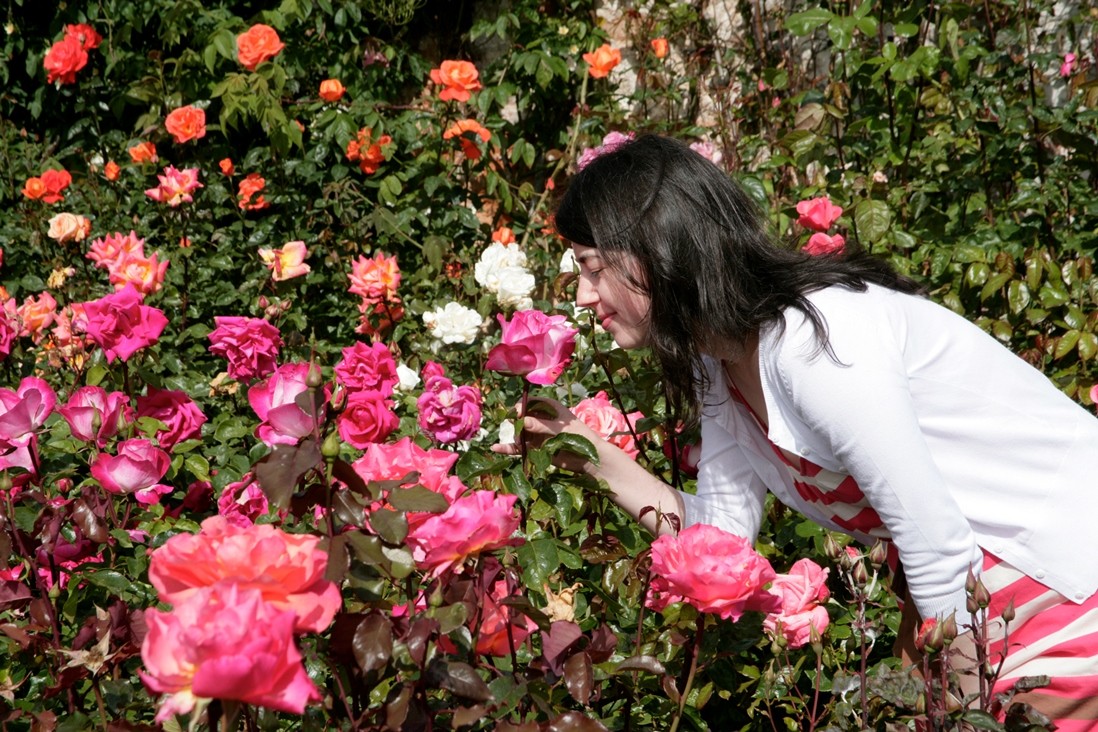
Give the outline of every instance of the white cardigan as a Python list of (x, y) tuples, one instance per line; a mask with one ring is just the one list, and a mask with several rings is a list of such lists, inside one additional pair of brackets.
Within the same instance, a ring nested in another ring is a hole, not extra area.
[[(810, 322), (797, 310), (786, 311), (784, 332), (774, 326), (760, 334), (759, 360), (771, 442), (826, 469), (851, 474), (893, 537), (917, 608), (924, 618), (956, 613), (966, 620), (964, 583), (970, 565), (979, 572), (982, 547), (1075, 602), (1082, 601), (1098, 589), (1098, 420), (1062, 393), (1041, 374), (964, 318), (927, 300), (872, 285), (864, 294), (833, 286), (808, 296), (827, 323), (829, 342), (838, 362), (818, 350)], [(789, 474), (747, 411), (730, 397), (718, 362), (708, 361), (710, 388), (703, 403), (701, 456), (696, 495), (683, 494), (686, 524), (710, 523), (754, 540), (759, 530), (766, 491), (827, 527), (842, 531), (820, 509), (798, 496)]]

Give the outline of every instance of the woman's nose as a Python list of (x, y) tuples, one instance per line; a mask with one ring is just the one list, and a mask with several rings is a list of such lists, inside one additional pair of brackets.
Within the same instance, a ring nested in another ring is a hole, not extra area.
[(577, 286), (575, 300), (576, 305), (582, 307), (590, 307), (598, 301), (597, 291), (585, 276), (580, 275)]

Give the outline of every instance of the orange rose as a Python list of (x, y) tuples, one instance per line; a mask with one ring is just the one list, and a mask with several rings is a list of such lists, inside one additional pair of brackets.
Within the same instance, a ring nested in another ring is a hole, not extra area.
[(657, 59), (663, 59), (669, 54), (669, 44), (666, 38), (661, 37), (651, 40), (650, 44), (654, 54)]
[(258, 210), (266, 208), (270, 205), (261, 194), (265, 187), (265, 179), (258, 174), (254, 173), (250, 173), (240, 182), (238, 198), (239, 200), (239, 208), (246, 210)]
[(339, 79), (327, 79), (321, 82), (319, 92), (319, 96), (326, 101), (331, 102), (336, 102), (343, 96), (346, 90)]
[(243, 66), (250, 71), (254, 71), (260, 64), (276, 56), (284, 47), (275, 29), (267, 25), (261, 24), (256, 24), (237, 37), (238, 59)]
[(31, 177), (26, 182), (23, 191), (23, 195), (27, 198), (33, 200), (41, 199), (47, 192), (45, 184), (40, 177)]
[(116, 181), (120, 176), (120, 168), (116, 162), (111, 160), (106, 163), (104, 170), (104, 174), (107, 180), (112, 181)]
[(456, 61), (448, 60), (442, 62), (439, 68), (430, 70), (430, 77), (432, 81), (445, 87), (439, 94), (439, 99), (445, 101), (452, 100), (464, 102), (469, 100), (471, 93), (482, 88), (479, 79), (479, 72), (473, 64), (467, 61)]
[(219, 163), (219, 167), (222, 173), (227, 176), (233, 176), (235, 171), (233, 161), (229, 158), (224, 158)]
[(155, 146), (152, 142), (144, 141), (127, 149), (133, 163), (155, 163), (159, 160)]
[(503, 226), (493, 232), (492, 236), (492, 240), (505, 246), (516, 243), (516, 238), (513, 231), (510, 227)]
[(607, 44), (604, 44), (593, 52), (586, 53), (581, 57), (589, 64), (589, 73), (592, 78), (602, 78), (607, 76), (613, 68), (621, 62), (621, 54), (619, 50), (612, 48)]
[(359, 131), (356, 139), (349, 141), (345, 155), (351, 162), (358, 162), (361, 170), (368, 175), (377, 171), (381, 164), (387, 160), (388, 156), (386, 148), (392, 141), (390, 135), (384, 135), (374, 142), (372, 138), (372, 129), (364, 128)]
[(470, 133), (478, 137), (485, 142), (490, 141), (490, 132), (475, 120), (471, 119), (464, 119), (456, 122), (447, 129), (443, 135), (444, 140), (459, 137), (465, 156), (471, 160), (476, 160), (480, 158), (482, 153), (477, 144), (464, 133)]
[(165, 126), (167, 130), (173, 137), (176, 143), (182, 144), (188, 141), (201, 138), (206, 135), (206, 120), (204, 111), (191, 105), (187, 105), (174, 110), (168, 114), (165, 120)]

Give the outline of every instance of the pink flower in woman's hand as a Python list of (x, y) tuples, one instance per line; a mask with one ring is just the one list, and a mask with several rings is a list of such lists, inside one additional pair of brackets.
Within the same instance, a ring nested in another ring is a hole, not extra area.
[(399, 380), (397, 373), (397, 365), (389, 349), (382, 343), (369, 344), (357, 341), (353, 346), (342, 349), (342, 359), (334, 368), (336, 380), (350, 391), (376, 391), (386, 396), (390, 396)]
[(828, 197), (823, 196), (802, 201), (797, 204), (796, 209), (799, 215), (798, 222), (801, 226), (821, 232), (828, 230), (837, 219), (841, 216), (843, 209), (833, 204)]
[(681, 531), (677, 536), (663, 535), (651, 544), (651, 566), (652, 578), (647, 606), (660, 611), (673, 602), (686, 602), (701, 611), (714, 613), (725, 619), (738, 620), (745, 611), (773, 612), (781, 608), (781, 600), (767, 591), (766, 586), (777, 576), (768, 561), (755, 552), (748, 540), (707, 524), (695, 524)]
[(410, 531), (406, 541), (418, 566), (437, 576), (449, 569), (460, 567), (466, 558), (502, 547), (519, 544), (523, 540), (511, 537), (519, 525), (519, 518), (514, 509), (515, 495), (498, 495), (491, 491), (476, 491), (455, 501), (445, 513), (431, 516)]
[(250, 388), (248, 392), (249, 403), (262, 422), (256, 430), (256, 436), (268, 445), (283, 444), (296, 444), (299, 440), (315, 431), (317, 418), (323, 419), (331, 387), (325, 386), (318, 414), (307, 413), (297, 402), (298, 397), (308, 391), (307, 379), (310, 368), (318, 368), (306, 363), (290, 363), (280, 367), (264, 381)]
[(272, 280), (277, 281), (283, 281), (307, 274), (312, 268), (303, 262), (309, 254), (304, 241), (288, 241), (281, 249), (261, 248), (258, 251), (261, 260), (272, 272)]
[(419, 414), (419, 426), (430, 436), (439, 443), (449, 443), (472, 439), (479, 430), (482, 418), (481, 405), (481, 393), (476, 387), (468, 385), (454, 386), (451, 380), (444, 376), (436, 376), (426, 379), (425, 390), (417, 400), (417, 407)]
[(829, 570), (821, 567), (810, 559), (804, 558), (795, 563), (788, 574), (778, 574), (771, 584), (770, 592), (781, 599), (781, 607), (778, 611), (768, 614), (764, 620), (764, 628), (773, 634), (779, 629), (791, 648), (799, 648), (810, 640), (812, 628), (820, 635), (829, 625), (829, 616), (826, 610), (820, 603), (826, 602), (830, 595), (826, 582)]
[(268, 524), (238, 527), (221, 515), (203, 520), (201, 531), (196, 534), (176, 534), (152, 553), (149, 569), (149, 581), (156, 587), (162, 601), (178, 605), (200, 591), (224, 581), (261, 593), (264, 600), (279, 609), (292, 611), (295, 615), (294, 632), (320, 632), (328, 627), (343, 602), (338, 586), (325, 578), (329, 554), (319, 547), (320, 537), (308, 534), (291, 534)]
[(837, 234), (832, 236), (824, 233), (815, 233), (809, 239), (808, 243), (803, 247), (803, 251), (814, 256), (821, 256), (841, 252), (845, 245), (845, 241), (843, 237)]
[(208, 419), (194, 401), (185, 392), (177, 390), (164, 390), (149, 386), (146, 395), (137, 397), (137, 416), (152, 418), (164, 423), (167, 427), (157, 431), (156, 437), (161, 447), (169, 451), (181, 441), (200, 437), (201, 427)]
[(611, 403), (606, 391), (600, 391), (594, 397), (581, 400), (572, 411), (576, 417), (589, 427), (597, 434), (618, 447), (635, 459), (639, 451), (633, 437), (633, 431), (637, 422), (643, 415), (638, 411), (625, 415)]
[(349, 393), (345, 407), (337, 420), (337, 428), (342, 439), (358, 449), (364, 449), (370, 444), (384, 441), (399, 425), (399, 419), (393, 411), (391, 399), (380, 392), (366, 390)]
[(71, 395), (68, 402), (57, 410), (67, 422), (74, 437), (85, 442), (95, 441), (98, 447), (103, 448), (109, 439), (114, 436), (122, 425), (131, 422), (134, 417), (134, 412), (129, 403), (129, 396), (122, 392), (106, 392), (103, 388), (96, 386), (86, 386), (78, 389)]
[(147, 197), (175, 208), (185, 202), (193, 202), (193, 192), (203, 186), (199, 181), (199, 168), (192, 168), (179, 170), (172, 166), (167, 166), (162, 174), (158, 175), (159, 185), (155, 188), (145, 190)]
[(109, 492), (123, 495), (134, 494), (139, 503), (146, 505), (158, 503), (162, 494), (172, 492), (172, 487), (159, 483), (170, 467), (171, 459), (168, 453), (144, 439), (131, 439), (118, 443), (116, 455), (112, 456), (105, 453), (99, 453), (90, 465), (91, 475)]
[(228, 361), (228, 375), (238, 381), (248, 381), (268, 374), (275, 370), (282, 341), (278, 327), (261, 318), (230, 316), (215, 316), (215, 330), (208, 335), (211, 353), (225, 357)]
[(554, 383), (568, 363), (575, 348), (575, 337), (578, 331), (567, 324), (567, 318), (562, 315), (550, 316), (537, 310), (516, 311), (509, 324), (502, 314), (497, 317), (502, 329), (502, 342), (490, 351), (486, 364), (486, 368), (504, 373), (525, 376), (528, 381), (535, 384), (546, 385)]
[(161, 310), (143, 304), (142, 297), (132, 284), (127, 284), (122, 290), (94, 301), (83, 303), (85, 333), (102, 348), (109, 364), (118, 358), (125, 362), (138, 350), (156, 343), (169, 321)]
[(215, 586), (205, 587), (179, 601), (171, 612), (149, 609), (144, 616), (149, 630), (142, 643), (141, 653), (145, 668), (139, 674), (150, 692), (168, 695), (161, 702), (155, 721), (164, 723), (175, 715), (192, 712), (198, 698), (234, 700), (301, 715), (307, 704), (322, 697), (306, 672), (293, 635), (294, 613), (266, 602), (258, 589), (226, 582)]

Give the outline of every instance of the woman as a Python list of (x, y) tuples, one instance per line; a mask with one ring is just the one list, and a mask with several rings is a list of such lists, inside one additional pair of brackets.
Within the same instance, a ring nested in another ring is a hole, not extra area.
[[(917, 295), (917, 286), (866, 254), (811, 257), (774, 246), (758, 208), (723, 172), (679, 142), (650, 135), (605, 153), (576, 175), (558, 207), (555, 227), (572, 244), (580, 272), (575, 304), (591, 309), (622, 348), (649, 347), (661, 363), (669, 411), (684, 422), (700, 418), (702, 441), (696, 495), (678, 493), (594, 434), (559, 404), (551, 403), (555, 416), (525, 415), (525, 432), (535, 440), (563, 431), (577, 432), (597, 444), (599, 465), (578, 461), (570, 466), (607, 481), (617, 502), (636, 518), (647, 505), (681, 516), (684, 525), (710, 523), (754, 540), (759, 530), (766, 492), (830, 529), (850, 533), (860, 541), (890, 540), (904, 569), (913, 603), (921, 618), (967, 618), (965, 581), (971, 567), (992, 591), (992, 619), (1013, 599), (1017, 618), (1010, 624), (1010, 651), (996, 690), (1008, 690), (1021, 675), (1050, 674), (1053, 684), (1020, 697), (1057, 720), (1063, 730), (1091, 728), (1098, 715), (1098, 586), (1098, 484), (1088, 460), (1098, 442), (1098, 421), (1056, 389), (1045, 377), (960, 316)], [(645, 525), (656, 531), (651, 512)]]

